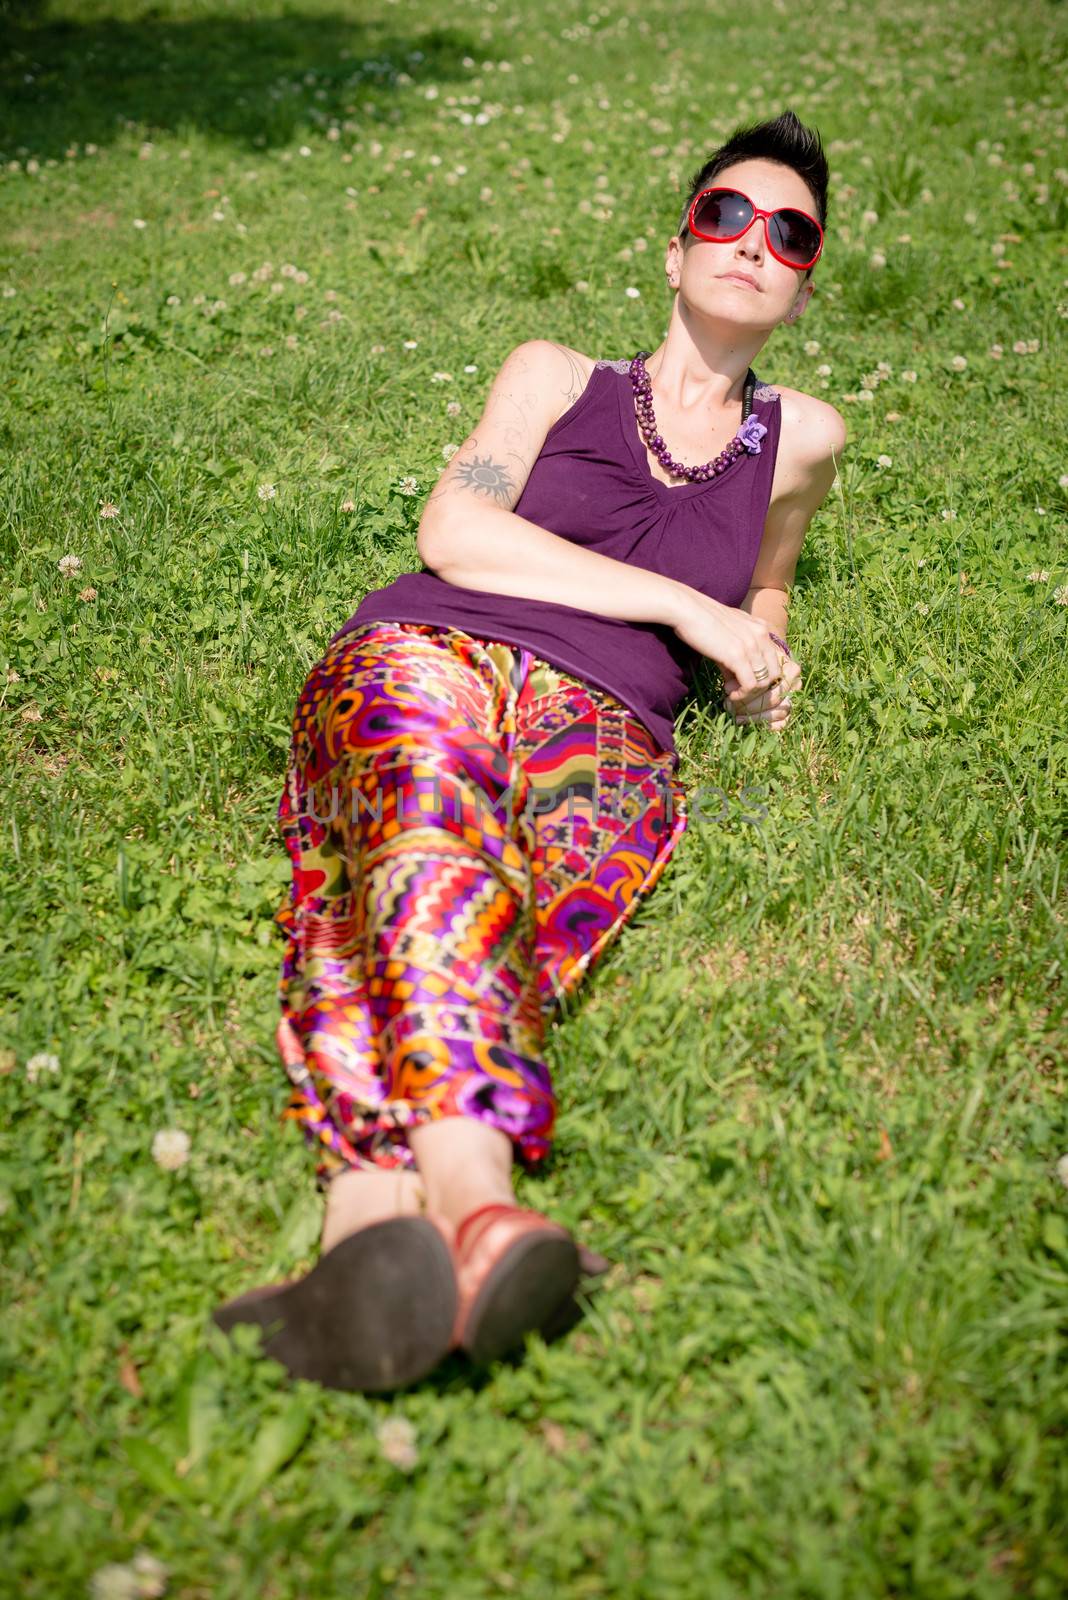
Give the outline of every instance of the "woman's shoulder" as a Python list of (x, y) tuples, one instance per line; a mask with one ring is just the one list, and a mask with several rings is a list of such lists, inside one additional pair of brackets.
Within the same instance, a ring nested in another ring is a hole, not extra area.
[(769, 399), (773, 395), (778, 400), (781, 417), (780, 450), (784, 447), (798, 459), (810, 461), (824, 459), (831, 453), (838, 454), (844, 447), (847, 435), (845, 421), (840, 412), (831, 404), (817, 397), (782, 384), (758, 384), (754, 399)]
[(846, 431), (844, 419), (834, 406), (816, 397), (777, 383), (781, 421), (770, 501), (773, 507), (783, 500), (794, 502), (807, 496), (815, 496), (813, 508), (821, 502), (827, 493), (827, 474), (833, 461), (836, 465), (846, 444)]
[(600, 360), (557, 341), (545, 339), (536, 339), (526, 342), (522, 348), (531, 360), (540, 366), (547, 392), (552, 393), (556, 402), (553, 423), (572, 409), (588, 387), (596, 367), (618, 364)]

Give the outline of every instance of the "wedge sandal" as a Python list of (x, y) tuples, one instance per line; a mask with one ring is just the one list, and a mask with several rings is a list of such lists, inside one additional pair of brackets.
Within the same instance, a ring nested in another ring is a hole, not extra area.
[(323, 1255), (306, 1276), (290, 1282), (260, 1286), (217, 1308), (212, 1314), (214, 1323), (226, 1332), (239, 1322), (257, 1325), (264, 1331), (263, 1352), (279, 1361), (291, 1374), (334, 1389), (379, 1392), (407, 1386), (426, 1376), (451, 1349), (459, 1302), (452, 1252), (445, 1233), (426, 1217), (405, 1216), (387, 1219), (356, 1230)]
[(536, 1211), (502, 1203), (490, 1203), (470, 1213), (456, 1229), (454, 1256), (459, 1298), (452, 1345), (462, 1350), (478, 1365), (484, 1365), (520, 1347), (526, 1334), (550, 1326), (573, 1293), (580, 1279), (580, 1254), (575, 1240), (565, 1228)]

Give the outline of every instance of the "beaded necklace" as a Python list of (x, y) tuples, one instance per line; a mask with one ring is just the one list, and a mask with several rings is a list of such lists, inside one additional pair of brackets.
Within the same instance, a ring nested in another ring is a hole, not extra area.
[(675, 460), (657, 429), (652, 400), (651, 381), (645, 367), (645, 360), (650, 352), (639, 352), (630, 363), (629, 369), (639, 427), (646, 444), (663, 467), (673, 475), (683, 477), (692, 482), (707, 481), (725, 471), (743, 452), (760, 454), (760, 440), (767, 431), (767, 427), (751, 414), (752, 401), (757, 379), (751, 368), (747, 370), (743, 393), (743, 421), (736, 435), (716, 458), (700, 466), (688, 466)]

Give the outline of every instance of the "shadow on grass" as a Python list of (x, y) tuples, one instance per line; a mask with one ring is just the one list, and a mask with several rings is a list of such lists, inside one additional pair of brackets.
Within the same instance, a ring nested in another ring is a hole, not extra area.
[(480, 53), (475, 39), (445, 26), (403, 38), (369, 21), (311, 9), (266, 16), (253, 5), (242, 15), (221, 5), (216, 12), (177, 18), (149, 5), (135, 20), (106, 17), (85, 21), (58, 17), (44, 0), (0, 1), (0, 154), (7, 159), (21, 151), (38, 158), (61, 157), (71, 144), (106, 146), (130, 123), (151, 131), (209, 133), (255, 150), (284, 145), (301, 132), (325, 128), (334, 119), (374, 126), (390, 121), (391, 99), (411, 87), (396, 80), (405, 73), (417, 84), (464, 79), (463, 57)]

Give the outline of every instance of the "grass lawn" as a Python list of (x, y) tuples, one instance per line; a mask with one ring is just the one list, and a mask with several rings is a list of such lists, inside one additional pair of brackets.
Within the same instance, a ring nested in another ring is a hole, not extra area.
[[(1064, 7), (1041, 0), (770, 4), (544, 0), (44, 1), (0, 8), (0, 440), (2, 828), (0, 1595), (331, 1600), (336, 1596), (830, 1600), (1052, 1600), (1068, 1591), (1064, 799), (1066, 790), (1068, 165)], [(683, 780), (720, 788), (646, 905), (551, 1028), (548, 1051), (562, 1103), (554, 1162), (519, 1190), (616, 1263), (578, 1329), (476, 1378), (457, 1360), (414, 1391), (382, 1399), (319, 1390), (208, 1327), (214, 1304), (314, 1261), (322, 1205), (273, 1044), (280, 937), (271, 920), (289, 881), (275, 820), (294, 702), (309, 667), (364, 593), (414, 565), (421, 503), (515, 342), (549, 336), (609, 359), (656, 347), (668, 318), (662, 258), (690, 175), (732, 127), (789, 108), (821, 130), (832, 167), (828, 236), (812, 305), (754, 363), (759, 377), (821, 395), (843, 410), (851, 433), (839, 481), (810, 528), (793, 596), (790, 639), (806, 678), (785, 736), (727, 722), (710, 665), (678, 720)], [(178, 1128), (191, 1142), (183, 1166), (157, 1164), (154, 1136)], [(414, 1429), (414, 1458), (394, 1465), (383, 1423)]]

